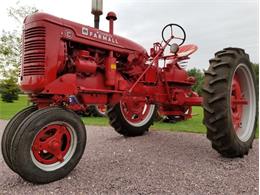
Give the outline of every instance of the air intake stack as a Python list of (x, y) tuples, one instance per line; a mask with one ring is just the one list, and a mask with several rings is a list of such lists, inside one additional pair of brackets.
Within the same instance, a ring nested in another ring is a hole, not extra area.
[(103, 0), (92, 0), (92, 10), (91, 12), (94, 16), (94, 27), (98, 29), (99, 29), (99, 19), (101, 14), (102, 16), (103, 12)]

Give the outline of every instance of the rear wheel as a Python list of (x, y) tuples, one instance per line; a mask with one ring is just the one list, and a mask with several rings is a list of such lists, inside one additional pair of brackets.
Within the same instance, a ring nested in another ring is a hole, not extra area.
[(143, 135), (147, 130), (148, 132), (149, 128), (153, 123), (154, 118), (156, 114), (156, 106), (152, 104), (148, 104), (144, 101), (127, 101), (122, 100), (121, 102), (112, 107), (108, 110), (108, 115), (111, 126), (120, 134), (124, 135), (125, 136), (138, 136)]
[(86, 134), (84, 125), (78, 116), (75, 113), (56, 107), (39, 110), (28, 116), (18, 128), (11, 143), (11, 150), (10, 155), (12, 164), (16, 167), (17, 173), (26, 180), (35, 183), (47, 183), (58, 180), (64, 177), (73, 170), (81, 158), (83, 154), (86, 142)]
[(37, 107), (35, 106), (30, 106), (20, 111), (10, 120), (5, 128), (5, 129), (2, 136), (1, 146), (3, 157), (5, 161), (9, 168), (16, 172), (16, 171), (11, 162), (10, 157), (10, 152), (11, 142), (14, 135), (18, 127), (22, 122), (25, 118), (33, 112), (37, 110)]
[(174, 123), (179, 122), (185, 120), (186, 120), (191, 116), (192, 112), (192, 107), (190, 106), (186, 106), (188, 107), (184, 107), (182, 108), (183, 112), (182, 115), (167, 115), (167, 118), (163, 121), (166, 122)]
[(257, 116), (257, 105), (255, 76), (248, 56), (243, 49), (235, 48), (227, 48), (216, 53), (215, 58), (210, 60), (210, 67), (205, 73), (205, 81), (203, 89), (203, 93), (204, 123), (207, 128), (207, 136), (212, 143), (212, 147), (218, 151), (221, 154), (227, 157), (243, 157), (246, 153), (247, 155), (255, 136)]
[(93, 115), (93, 116), (98, 117), (104, 117), (106, 116), (107, 106), (105, 105), (92, 105), (91, 107), (91, 111)]

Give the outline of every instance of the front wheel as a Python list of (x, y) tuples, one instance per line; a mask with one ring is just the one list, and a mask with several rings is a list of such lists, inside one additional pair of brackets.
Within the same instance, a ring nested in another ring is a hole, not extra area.
[(16, 132), (19, 126), (24, 120), (26, 117), (32, 113), (37, 110), (37, 107), (33, 105), (34, 106), (30, 106), (20, 111), (10, 120), (5, 128), (4, 132), (3, 132), (1, 144), (2, 154), (5, 161), (9, 168), (10, 168), (15, 172), (16, 172), (16, 168), (12, 165), (10, 158), (11, 143), (12, 139)]
[(42, 109), (34, 112), (27, 117), (18, 128), (12, 140), (10, 153), (11, 161), (19, 175), (27, 181), (35, 183), (47, 183), (58, 180), (64, 177), (73, 170), (81, 158), (85, 149), (86, 137), (85, 127), (78, 116), (75, 113), (56, 107)]
[(256, 85), (254, 73), (248, 56), (243, 49), (235, 48), (227, 48), (216, 53), (214, 58), (210, 60), (210, 66), (205, 75), (205, 81), (203, 89), (203, 93), (204, 123), (207, 128), (207, 137), (212, 143), (212, 147), (221, 154), (227, 157), (243, 157), (243, 155), (247, 154), (252, 145), (255, 136), (257, 116), (257, 108)]
[(153, 104), (148, 104), (144, 101), (135, 101), (123, 100), (117, 104), (112, 107), (108, 110), (108, 115), (111, 126), (120, 134), (126, 136), (138, 136), (142, 135), (150, 129), (148, 128), (152, 125), (157, 112), (156, 110), (156, 106)]

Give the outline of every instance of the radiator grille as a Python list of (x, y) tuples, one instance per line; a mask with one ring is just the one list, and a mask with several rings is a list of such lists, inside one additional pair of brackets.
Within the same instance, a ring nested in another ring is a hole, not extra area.
[(23, 47), (23, 69), (22, 67), (23, 76), (36, 75), (44, 75), (45, 67), (45, 37), (46, 33), (44, 27), (36, 27), (25, 30), (24, 34)]

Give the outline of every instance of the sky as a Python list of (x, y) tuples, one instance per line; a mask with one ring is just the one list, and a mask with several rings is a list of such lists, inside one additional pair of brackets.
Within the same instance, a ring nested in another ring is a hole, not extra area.
[[(239, 47), (244, 48), (249, 55), (252, 62), (259, 63), (259, 5), (258, 0), (103, 0), (103, 14), (100, 19), (100, 29), (108, 31), (108, 22), (105, 18), (108, 11), (114, 11), (117, 15), (117, 20), (114, 25), (114, 33), (132, 40), (144, 46), (148, 51), (154, 42), (159, 42), (162, 40), (161, 35), (162, 28), (169, 23), (176, 23), (180, 25), (185, 29), (187, 38), (184, 44), (196, 44), (199, 48), (197, 52), (192, 55), (187, 68), (192, 68), (207, 69), (208, 65), (208, 60), (214, 57), (215, 52), (226, 47)], [(86, 25), (93, 26), (93, 16), (91, 13), (91, 0), (22, 0), (18, 5), (27, 5), (36, 7), (38, 10)], [(7, 8), (16, 5), (17, 0), (1, 1), (0, 14), (0, 30), (11, 30), (17, 27), (7, 13)]]

